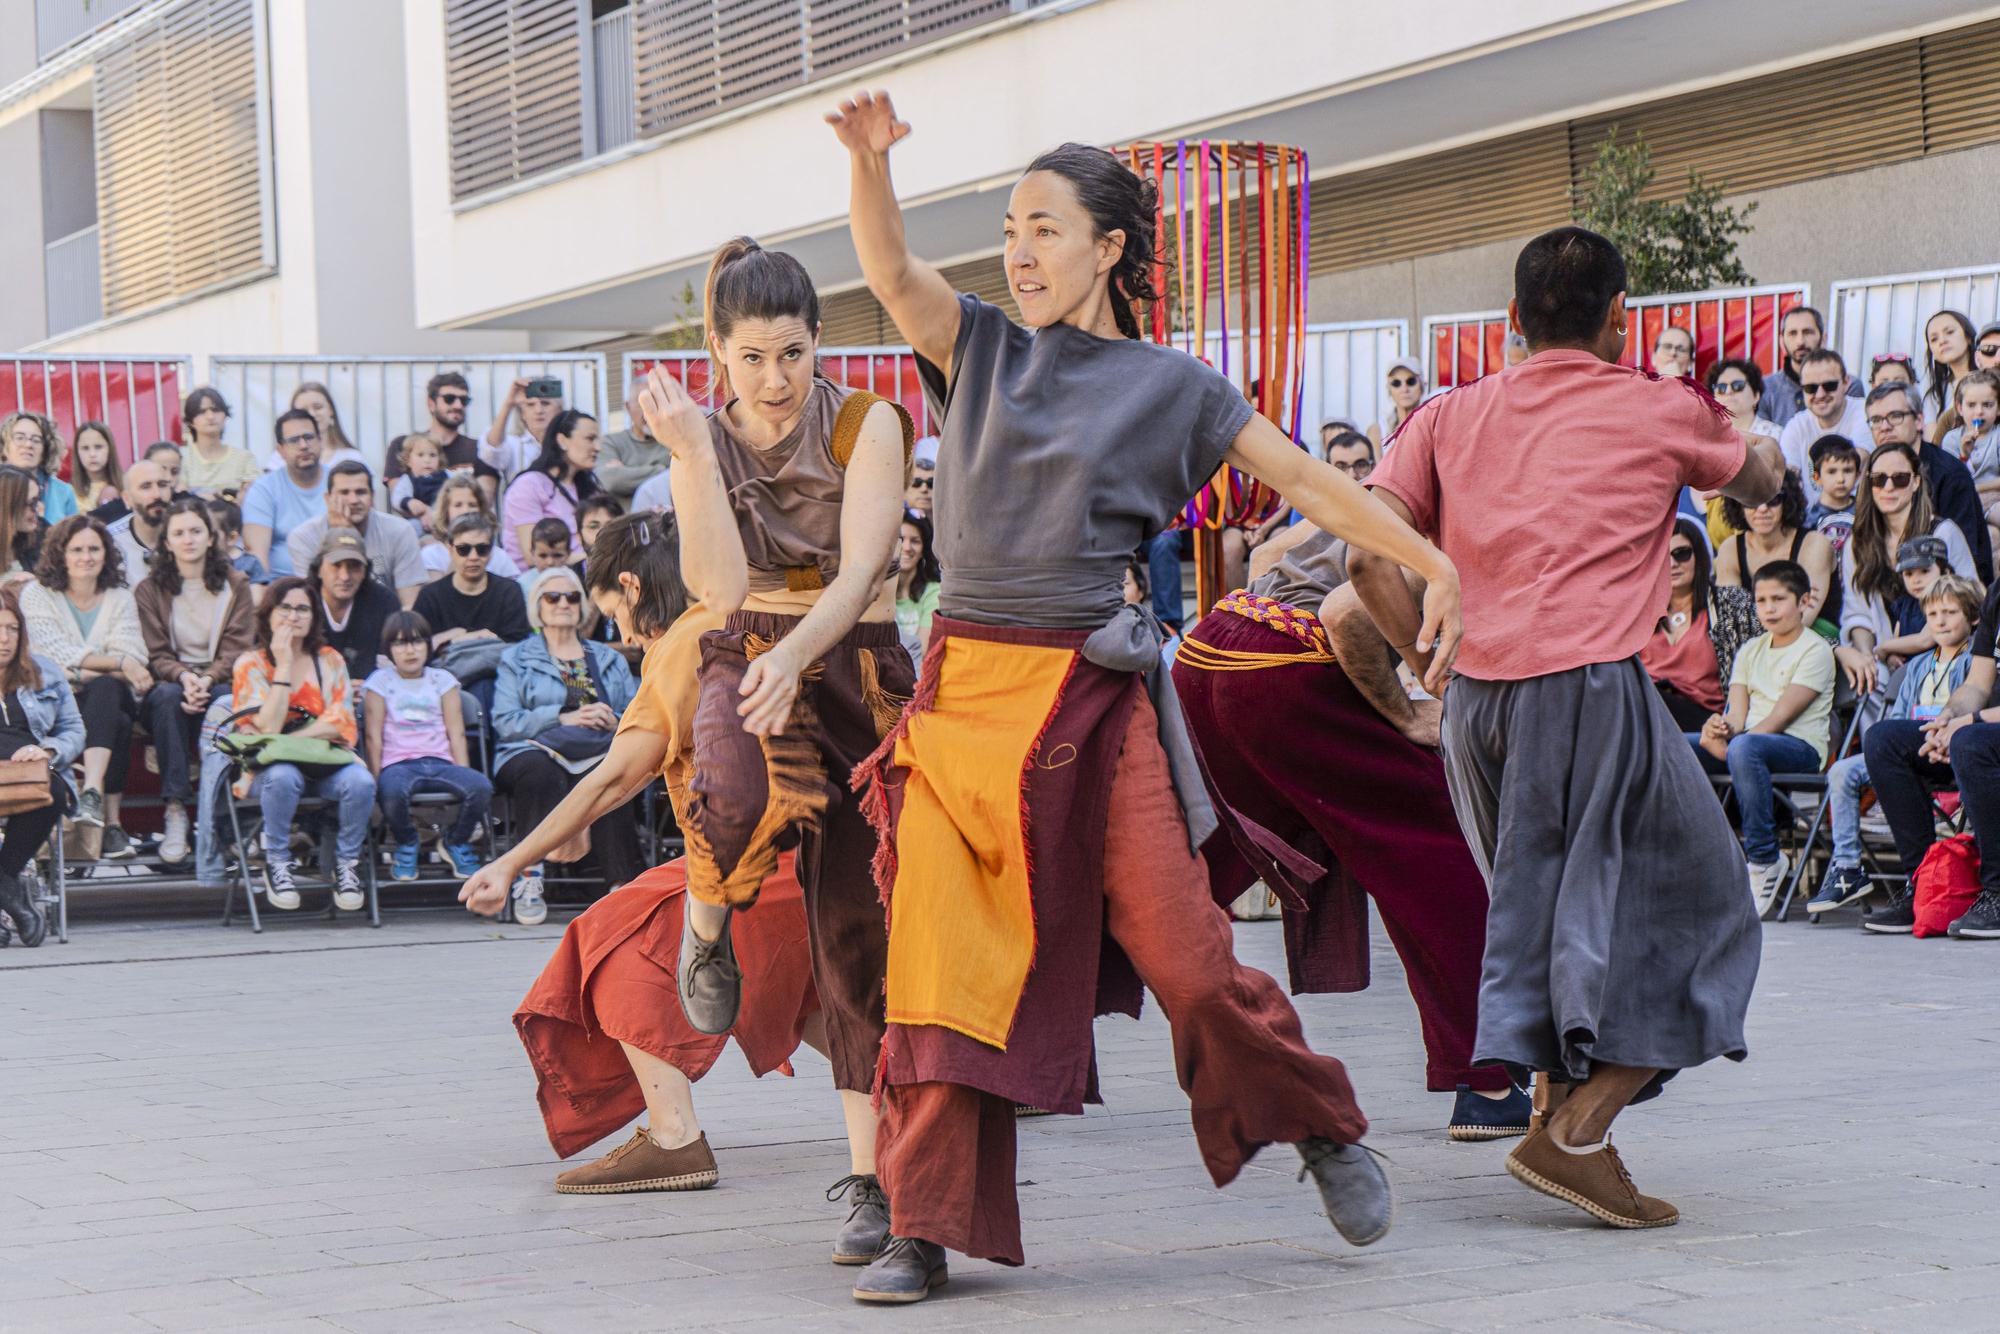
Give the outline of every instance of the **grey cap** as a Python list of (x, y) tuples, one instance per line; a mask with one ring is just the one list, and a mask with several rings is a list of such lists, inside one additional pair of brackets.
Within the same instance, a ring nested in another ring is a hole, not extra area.
[(1949, 566), (1949, 549), (1944, 539), (1933, 535), (1925, 535), (1906, 541), (1898, 548), (1896, 566), (1898, 573), (1942, 565)]

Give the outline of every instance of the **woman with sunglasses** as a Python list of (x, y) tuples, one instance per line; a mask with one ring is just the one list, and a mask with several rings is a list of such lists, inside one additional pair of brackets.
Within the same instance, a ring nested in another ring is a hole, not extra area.
[(1679, 516), (1669, 543), (1670, 583), (1667, 608), (1653, 635), (1640, 652), (1641, 661), (1677, 725), (1686, 733), (1698, 734), (1713, 714), (1723, 711), (1727, 688), (1738, 649), (1760, 632), (1752, 594), (1741, 587), (1723, 585), (1713, 576), (1708, 544), (1699, 524), (1691, 517)]
[[(510, 797), (515, 828), (525, 831), (539, 827), (576, 784), (578, 771), (567, 764), (607, 751), (619, 719), (633, 701), (637, 687), (623, 656), (612, 646), (582, 638), (583, 589), (575, 570), (565, 565), (542, 570), (529, 592), (527, 617), (536, 633), (510, 647), (501, 658), (493, 701), (495, 789)], [(596, 854), (603, 880), (614, 890), (643, 870), (635, 820), (630, 812), (619, 808), (588, 825), (589, 850)], [(516, 917), (530, 926), (547, 918), (543, 862), (523, 866), (511, 887)], [(548, 860), (573, 863), (581, 847), (556, 849)]]
[[(1704, 376), (1709, 393), (1729, 411), (1732, 423), (1746, 441), (1753, 444), (1759, 438), (1778, 441), (1782, 427), (1762, 416), (1759, 410), (1765, 383), (1761, 368), (1752, 359), (1728, 358), (1713, 363)], [(1698, 492), (1692, 493), (1704, 509), (1710, 544), (1719, 550), (1736, 530), (1725, 516), (1721, 494)]]
[(1952, 571), (1969, 578), (1975, 577), (1973, 554), (1961, 529), (1951, 520), (1937, 516), (1921, 471), (1917, 448), (1903, 442), (1879, 443), (1867, 460), (1863, 487), (1857, 499), (1852, 535), (1841, 555), (1844, 601), (1836, 657), (1853, 690), (1866, 697), (1874, 694), (1881, 682), (1880, 646), (1897, 636), (1897, 626), (1892, 610), (1903, 589), (1897, 566), (1899, 548), (1913, 538), (1929, 535), (1943, 539)]
[(1836, 554), (1827, 538), (1806, 524), (1807, 506), (1799, 473), (1788, 468), (1781, 492), (1762, 503), (1750, 506), (1725, 498), (1722, 514), (1734, 535), (1718, 549), (1714, 572), (1715, 581), (1754, 593), (1755, 573), (1769, 562), (1782, 559), (1799, 563), (1807, 572), (1813, 587), (1805, 608), (1809, 621), (1827, 619), (1829, 635), (1838, 623), (1840, 596), (1832, 584)]
[(1390, 362), (1386, 375), (1386, 383), (1391, 409), (1386, 421), (1371, 424), (1367, 434), (1379, 452), (1384, 441), (1394, 434), (1422, 402), (1424, 394), (1423, 374), (1420, 364), (1413, 358), (1400, 356)]

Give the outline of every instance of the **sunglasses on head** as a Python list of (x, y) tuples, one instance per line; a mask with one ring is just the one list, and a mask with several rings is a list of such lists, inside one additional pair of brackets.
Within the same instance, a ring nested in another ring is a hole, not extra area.
[(1878, 488), (1895, 489), (1908, 488), (1914, 482), (1914, 475), (1910, 470), (1882, 473), (1870, 473), (1870, 483)]
[(1671, 547), (1668, 554), (1671, 562), (1675, 564), (1685, 563), (1693, 559), (1694, 551), (1691, 546), (1677, 546)]
[(1715, 383), (1713, 392), (1717, 394), (1730, 394), (1744, 391), (1750, 388), (1749, 381), (1741, 376), (1733, 379), (1719, 380)]
[(1838, 392), (1842, 387), (1841, 380), (1833, 380), (1807, 383), (1802, 384), (1802, 390), (1809, 395), (1832, 394)]
[(540, 594), (540, 600), (546, 604), (565, 604), (580, 605), (582, 601), (582, 593), (574, 591), (551, 591)]
[(454, 551), (462, 557), (479, 556), (488, 556), (494, 547), (491, 541), (483, 543), (462, 542), (453, 544)]
[(438, 396), (440, 402), (449, 406), (468, 406), (472, 397), (468, 394), (459, 394), (443, 393)]

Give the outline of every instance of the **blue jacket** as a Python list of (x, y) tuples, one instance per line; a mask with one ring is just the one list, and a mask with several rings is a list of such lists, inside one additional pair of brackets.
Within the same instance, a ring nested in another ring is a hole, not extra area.
[[(1894, 719), (1911, 719), (1925, 677), (1936, 665), (1937, 655), (1935, 650), (1929, 650), (1910, 660), (1905, 666), (1895, 700), (1885, 718)], [(1973, 656), (1968, 647), (1962, 649), (1947, 667), (1947, 692), (1955, 691), (1966, 679)]]
[(32, 655), (44, 682), (39, 689), (24, 689), (21, 693), (28, 729), (44, 747), (52, 751), (51, 769), (67, 776), (69, 768), (80, 759), (85, 745), (85, 730), (72, 690), (61, 668), (50, 658), (38, 653)]
[[(499, 743), (492, 759), (495, 772), (513, 757), (531, 749), (531, 740), (557, 725), (567, 696), (558, 666), (539, 633), (510, 647), (500, 659), (494, 693), (492, 725), (494, 739)], [(622, 654), (608, 645), (586, 640), (583, 645), (587, 658), (606, 695), (603, 701), (617, 714), (622, 714), (636, 696), (636, 683)]]

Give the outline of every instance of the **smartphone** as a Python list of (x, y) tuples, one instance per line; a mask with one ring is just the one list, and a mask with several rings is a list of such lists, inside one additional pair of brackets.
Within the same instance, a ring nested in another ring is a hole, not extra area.
[(530, 379), (524, 390), (526, 397), (560, 401), (564, 395), (564, 386), (560, 379), (549, 377)]

